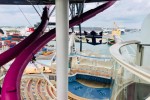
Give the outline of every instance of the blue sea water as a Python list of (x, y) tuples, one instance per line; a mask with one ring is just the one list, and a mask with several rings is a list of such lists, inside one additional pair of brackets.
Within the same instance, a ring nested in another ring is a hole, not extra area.
[(126, 41), (133, 40), (142, 40), (140, 38), (141, 32), (139, 31), (137, 32), (131, 32), (133, 33), (129, 32), (128, 32), (123, 35), (121, 35), (121, 38), (124, 38), (122, 39)]
[[(83, 50), (90, 50), (90, 51), (98, 53), (104, 55), (102, 54), (106, 55), (110, 55), (109, 48), (110, 46), (106, 44), (97, 45), (95, 46), (90, 44), (84, 43), (82, 45)], [(140, 32), (135, 32), (129, 33), (130, 32), (126, 33), (123, 35), (121, 35), (121, 37), (124, 41), (135, 40), (140, 40)], [(40, 62), (46, 65), (50, 65), (48, 60), (40, 60)], [(78, 52), (80, 49), (80, 43), (78, 42), (77, 41), (75, 45), (77, 50)], [(56, 48), (56, 41), (52, 41), (47, 44), (49, 45), (54, 45)]]
[[(98, 53), (107, 55), (108, 54), (109, 55), (110, 54), (109, 51), (109, 47), (111, 47), (106, 44), (97, 45), (95, 46), (90, 44), (84, 43), (82, 45), (82, 49), (85, 50), (91, 50), (93, 52), (97, 52)], [(121, 37), (124, 41), (133, 40), (140, 40), (140, 32), (131, 32), (133, 33), (129, 32), (131, 33), (128, 32), (123, 35), (121, 35)], [(80, 43), (78, 42), (77, 41), (75, 45), (77, 50), (78, 52), (80, 49)], [(56, 41), (52, 41), (47, 44), (51, 45), (55, 45), (56, 47)]]

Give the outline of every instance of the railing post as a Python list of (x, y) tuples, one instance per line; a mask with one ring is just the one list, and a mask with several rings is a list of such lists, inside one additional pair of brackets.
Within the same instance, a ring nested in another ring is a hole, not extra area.
[(136, 57), (136, 65), (142, 66), (143, 62), (143, 58), (144, 48), (141, 44), (137, 44), (137, 48)]

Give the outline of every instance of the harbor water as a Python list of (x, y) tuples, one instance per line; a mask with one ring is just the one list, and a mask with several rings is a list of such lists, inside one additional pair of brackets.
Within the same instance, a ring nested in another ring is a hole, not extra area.
[[(102, 54), (106, 55), (110, 55), (109, 50), (109, 48), (110, 46), (106, 44), (94, 45), (89, 44), (87, 43), (83, 43), (82, 46), (83, 51), (86, 50), (90, 50), (90, 51)], [(133, 40), (140, 40), (140, 32), (131, 32), (133, 33), (128, 32), (123, 35), (121, 35), (121, 37), (124, 41)], [(80, 49), (80, 43), (78, 42), (76, 42), (75, 46), (78, 52)], [(55, 48), (56, 46), (56, 41), (51, 41), (47, 44), (50, 45), (54, 45)]]

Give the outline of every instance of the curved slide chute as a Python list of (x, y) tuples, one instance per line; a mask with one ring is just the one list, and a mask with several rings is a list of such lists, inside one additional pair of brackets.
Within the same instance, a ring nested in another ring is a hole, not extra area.
[[(2, 100), (19, 100), (21, 99), (20, 94), (20, 83), (23, 72), (25, 68), (32, 58), (34, 53), (38, 52), (38, 50), (55, 37), (55, 29), (52, 29), (52, 30), (48, 32), (35, 41), (31, 44), (19, 55), (11, 66), (7, 73), (5, 78), (4, 81), (2, 91)], [(78, 17), (73, 18), (70, 22), (70, 23), (69, 27), (73, 27), (73, 26), (85, 21), (99, 13), (106, 9), (115, 3), (115, 1), (110, 1), (96, 8), (86, 12), (82, 15)], [(89, 16), (91, 17), (86, 17)], [(85, 20), (84, 18), (85, 16)]]
[(45, 30), (48, 23), (49, 17), (48, 19), (49, 9), (50, 6), (45, 6), (43, 13), (41, 20), (42, 18), (42, 20), (40, 24), (36, 30), (29, 36), (21, 42), (12, 48), (10, 48), (10, 49), (6, 51), (1, 54), (0, 55), (0, 67), (8, 62), (17, 56), (31, 43), (41, 36), (44, 31)]

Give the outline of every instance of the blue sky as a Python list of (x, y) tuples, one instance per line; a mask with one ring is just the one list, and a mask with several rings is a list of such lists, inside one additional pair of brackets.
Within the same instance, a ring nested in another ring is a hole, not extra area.
[[(91, 27), (91, 25), (97, 27), (113, 27), (113, 22), (116, 22), (118, 26), (132, 28), (140, 28), (142, 23), (144, 19), (150, 12), (150, 1), (148, 0), (121, 0), (114, 4), (114, 5), (103, 12), (97, 15), (91, 19), (83, 23), (82, 26), (87, 26)], [(17, 5), (14, 6), (0, 5), (0, 26), (26, 26), (30, 25), (28, 23), (20, 11)], [(40, 21), (40, 18), (33, 8), (32, 6), (19, 6), (27, 17), (31, 24), (34, 25), (35, 23)], [(85, 10), (87, 10), (95, 7), (98, 5), (95, 3), (91, 4), (86, 4), (85, 6)], [(38, 11), (39, 10), (40, 7), (40, 11), (38, 12), (42, 11), (42, 6), (41, 6), (38, 8), (36, 5)], [(52, 18), (51, 16), (51, 20), (54, 21), (55, 19), (54, 14)]]

